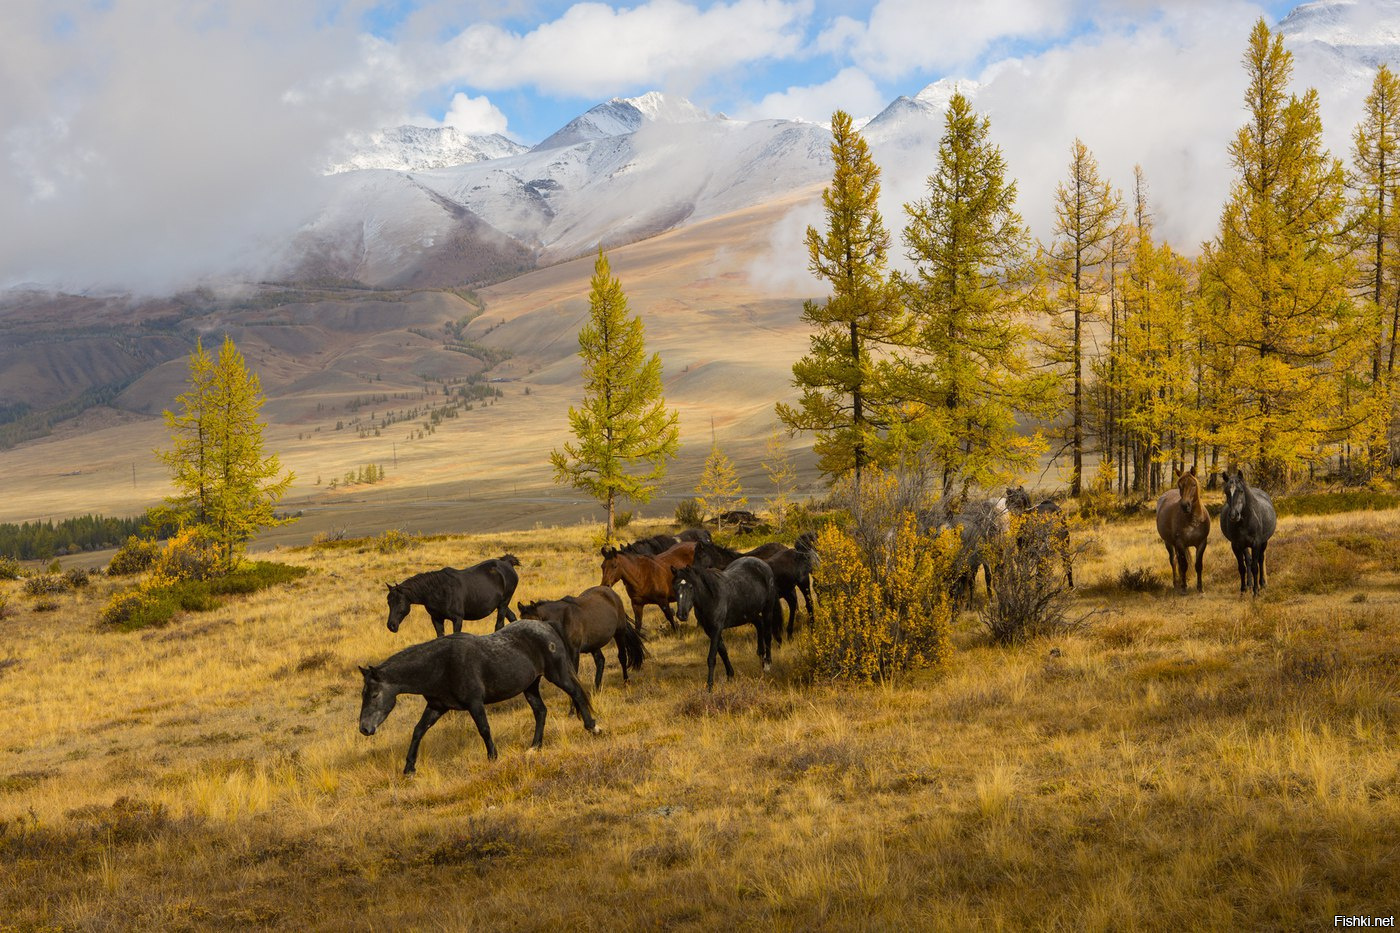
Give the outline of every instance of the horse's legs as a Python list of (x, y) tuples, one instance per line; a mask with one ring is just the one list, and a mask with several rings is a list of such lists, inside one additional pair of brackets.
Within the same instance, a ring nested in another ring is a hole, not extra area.
[(623, 641), (623, 637), (620, 632), (614, 636), (614, 642), (616, 646), (618, 662), (621, 667), (624, 683), (628, 682), (628, 653)]
[(1232, 549), (1235, 557), (1240, 578), (1240, 594), (1245, 593), (1252, 575), (1252, 560), (1246, 547), (1238, 543), (1231, 542)]
[(1257, 545), (1255, 561), (1257, 578), (1257, 585), (1260, 589), (1265, 588), (1266, 584), (1265, 567), (1265, 553), (1267, 546), (1267, 540)]
[(488, 760), (496, 760), (498, 756), (497, 750), (492, 738), (483, 700), (478, 698), (471, 701), (468, 709), (477, 727), (479, 733), (486, 747)]
[(580, 713), (585, 729), (594, 734), (601, 732), (591, 713), (587, 697), (578, 679), (566, 664), (547, 664), (542, 676), (569, 695), (575, 709)]
[(416, 761), (421, 740), (428, 729), (446, 712), (428, 704), (414, 729), (408, 750), (404, 770), (404, 775), (410, 775), (414, 773), (416, 768)]
[(535, 722), (535, 729), (531, 747), (531, 751), (541, 749), (547, 710), (539, 691), (540, 680), (537, 678), (532, 684), (524, 690), (524, 695), (534, 714)]
[(718, 630), (716, 636), (718, 647), (718, 654), (724, 665), (727, 679), (732, 679), (734, 675), (734, 669), (730, 661), (725, 643), (722, 636), (722, 630)]
[(437, 636), (442, 638), (445, 634), (444, 617), (436, 614), (431, 614), (431, 620)]
[(497, 632), (503, 627), (507, 620), (511, 622), (517, 621), (517, 616), (510, 610), (508, 598), (504, 598), (501, 603), (497, 606), (495, 629)]
[(1186, 548), (1167, 545), (1173, 572), (1173, 588), (1184, 593), (1187, 588), (1188, 558)]
[(595, 665), (595, 691), (599, 690), (602, 684), (605, 661), (603, 652), (600, 647), (591, 652)]
[(677, 620), (668, 602), (663, 601), (658, 605), (670, 625), (671, 630), (674, 634), (678, 629)]
[(632, 599), (633, 621), (638, 631), (642, 632), (642, 615), (644, 608), (644, 603), (637, 599)]
[(452, 620), (454, 634), (460, 634), (463, 626), (463, 618), (453, 617)]
[(804, 577), (799, 584), (799, 589), (803, 596), (806, 608), (806, 613), (808, 617), (808, 624), (810, 625), (814, 617), (810, 579)]
[(1206, 547), (1206, 542), (1203, 542), (1196, 547), (1195, 565), (1197, 588), (1198, 592), (1203, 593), (1203, 582), (1202, 578), (1204, 554)]

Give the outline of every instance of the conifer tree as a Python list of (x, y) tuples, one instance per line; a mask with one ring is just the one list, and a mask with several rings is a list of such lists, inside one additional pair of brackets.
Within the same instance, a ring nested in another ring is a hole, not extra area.
[(877, 356), (880, 348), (898, 338), (904, 327), (896, 296), (885, 271), (890, 238), (878, 208), (880, 171), (848, 114), (838, 110), (832, 118), (834, 179), (822, 194), (827, 227), (824, 233), (810, 226), (806, 235), (811, 272), (831, 285), (831, 296), (824, 302), (806, 301), (802, 319), (815, 326), (808, 354), (793, 364), (794, 385), (802, 391), (797, 405), (777, 404), (777, 416), (791, 431), (814, 431), (820, 470), (832, 477), (852, 470), (857, 490), (864, 467), (877, 461), (882, 431), (891, 424), (887, 364)]
[(1086, 346), (1087, 326), (1099, 317), (1099, 304), (1105, 289), (1104, 264), (1110, 257), (1116, 231), (1121, 221), (1121, 200), (1106, 180), (1101, 180), (1096, 160), (1081, 139), (1072, 144), (1068, 178), (1056, 187), (1054, 237), (1046, 258), (1049, 279), (1054, 291), (1048, 298), (1051, 326), (1048, 341), (1050, 360), (1063, 369), (1065, 394), (1069, 396), (1070, 421), (1066, 427), (1067, 443), (1072, 455), (1071, 496), (1079, 496), (1083, 481), (1083, 457), (1086, 447)]
[(792, 456), (778, 431), (775, 430), (766, 441), (764, 459), (762, 465), (766, 475), (774, 488), (774, 494), (769, 497), (768, 504), (777, 522), (781, 527), (786, 521), (788, 512), (792, 505), (797, 483), (796, 467)]
[[(628, 304), (619, 279), (612, 275), (608, 259), (600, 247), (591, 284), (589, 321), (578, 334), (586, 393), (580, 408), (569, 408), (570, 426), (576, 441), (550, 453), (556, 480), (584, 490), (607, 506), (605, 537), (610, 542), (615, 528), (615, 501), (622, 496), (640, 504), (649, 501), (666, 469), (667, 460), (674, 457), (679, 445), (678, 415), (666, 407), (663, 393), (660, 355), (646, 356), (643, 323), (639, 317), (629, 317)], [(642, 472), (629, 472), (629, 468), (642, 465)]]
[(905, 404), (909, 440), (930, 454), (941, 475), (942, 496), (971, 485), (990, 487), (1030, 468), (1045, 446), (1040, 436), (1026, 437), (1017, 432), (1017, 412), (1045, 415), (1052, 382), (1033, 374), (1024, 350), (1029, 334), (1025, 323), (1031, 274), (1029, 259), (1030, 235), (1015, 207), (1016, 183), (1006, 178), (1006, 164), (1000, 148), (990, 141), (990, 120), (974, 113), (964, 94), (954, 93), (945, 116), (945, 130), (938, 147), (936, 171), (927, 180), (927, 196), (904, 206), (908, 220), (902, 234), (913, 273), (895, 277), (912, 325), (897, 384), (897, 394)]
[(714, 443), (706, 462), (696, 492), (704, 512), (717, 516), (729, 510), (742, 509), (747, 503), (747, 498), (743, 496), (738, 474), (731, 460), (723, 452), (718, 443)]
[(290, 521), (276, 516), (274, 510), (295, 477), (290, 472), (283, 476), (277, 454), (263, 454), (263, 423), (258, 419), (264, 400), (257, 375), (249, 371), (232, 338), (225, 337), (217, 361), (212, 361), (199, 342), (190, 359), (189, 390), (177, 397), (181, 412), (163, 412), (172, 436), (172, 448), (156, 453), (172, 470), (172, 481), (180, 493), (168, 499), (164, 515), (198, 528), (216, 544), (224, 570), (233, 569), (246, 542), (261, 529)]
[(1317, 93), (1310, 89), (1300, 97), (1288, 91), (1293, 58), (1261, 18), (1253, 29), (1243, 62), (1249, 78), (1245, 101), (1250, 116), (1229, 148), (1237, 173), (1216, 237), (1204, 250), (1202, 288), (1208, 304), (1206, 340), (1224, 354), (1227, 368), (1212, 374), (1221, 389), (1222, 409), (1214, 413), (1216, 441), (1229, 461), (1249, 462), (1265, 486), (1285, 482), (1294, 469), (1321, 458), (1324, 446), (1338, 436), (1342, 378), (1355, 362), (1357, 320), (1346, 287), (1355, 278), (1342, 235), (1345, 179), (1341, 165), (1323, 147)]

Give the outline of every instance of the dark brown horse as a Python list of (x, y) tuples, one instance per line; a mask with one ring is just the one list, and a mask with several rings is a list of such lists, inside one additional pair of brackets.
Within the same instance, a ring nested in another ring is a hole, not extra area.
[(653, 556), (629, 553), (609, 547), (602, 548), (601, 585), (611, 587), (621, 580), (628, 594), (633, 610), (633, 622), (639, 634), (643, 631), (641, 621), (643, 608), (647, 605), (658, 605), (674, 632), (678, 627), (670, 604), (676, 597), (671, 572), (674, 568), (688, 567), (695, 561), (697, 542), (686, 542), (674, 546), (659, 555)]
[(1201, 500), (1200, 489), (1194, 466), (1188, 473), (1175, 473), (1176, 488), (1168, 490), (1158, 498), (1156, 513), (1157, 529), (1167, 549), (1173, 572), (1173, 587), (1184, 593), (1187, 589), (1188, 559), (1188, 548), (1194, 547), (1197, 590), (1203, 593), (1202, 574), (1203, 560), (1211, 525), (1211, 519)]
[(640, 669), (644, 658), (644, 645), (640, 635), (628, 619), (621, 599), (611, 587), (595, 585), (577, 596), (569, 596), (556, 600), (542, 600), (531, 603), (519, 602), (518, 607), (522, 619), (538, 619), (552, 626), (563, 638), (571, 653), (571, 660), (577, 672), (581, 654), (586, 652), (592, 655), (595, 666), (595, 690), (601, 687), (605, 662), (602, 648), (610, 642), (615, 642), (624, 682), (628, 680), (628, 667)]

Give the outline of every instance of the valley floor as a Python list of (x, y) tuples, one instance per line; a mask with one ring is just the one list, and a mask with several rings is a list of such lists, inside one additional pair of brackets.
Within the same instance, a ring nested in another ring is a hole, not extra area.
[(96, 613), (117, 582), (100, 578), (41, 613), (15, 583), (0, 583), (10, 611), (0, 622), (0, 679), (9, 725), (0, 744), (0, 929), (780, 929), (1324, 929), (1339, 915), (1390, 916), (1400, 912), (1400, 551), (1400, 513), (1282, 520), (1267, 595), (1241, 598), (1229, 549), (1218, 540), (1208, 552), (1205, 595), (1125, 591), (1123, 571), (1150, 568), (1167, 578), (1166, 559), (1147, 520), (1095, 529), (1076, 601), (1089, 618), (1079, 634), (1005, 650), (988, 646), (972, 613), (961, 617), (953, 663), (885, 686), (809, 683), (802, 676), (803, 633), (777, 651), (774, 671), (760, 676), (751, 634), (729, 639), (738, 676), (704, 692), (704, 640), (692, 625), (671, 636), (653, 608), (644, 618), (652, 656), (624, 688), (613, 654), (595, 706), (606, 733), (588, 736), (551, 686), (544, 751), (526, 755), (532, 719), (520, 700), (490, 710), (501, 759), (489, 764), (469, 716), (452, 713), (427, 735), (414, 780), (399, 775), (419, 701), (407, 696), (374, 738), (358, 734), (359, 664), (377, 661), (432, 632), (419, 608), (396, 636), (385, 630), (384, 582), (509, 551), (522, 559), (520, 600), (578, 591), (598, 581), (590, 528), (429, 539), (397, 554), (366, 547), (279, 550), (273, 557), (314, 571), (301, 581), (153, 631), (102, 632)]

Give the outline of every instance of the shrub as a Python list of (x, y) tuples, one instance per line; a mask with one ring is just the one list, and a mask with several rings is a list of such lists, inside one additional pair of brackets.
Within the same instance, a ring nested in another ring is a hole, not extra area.
[(60, 575), (48, 573), (38, 573), (25, 578), (23, 585), (24, 592), (28, 595), (36, 598), (51, 597), (60, 593), (65, 592), (71, 588), (69, 581)]
[(87, 586), (90, 581), (91, 572), (87, 570), (79, 568), (72, 568), (64, 574), (64, 578), (71, 588), (79, 588)]
[(693, 497), (689, 497), (678, 501), (674, 514), (676, 522), (684, 527), (701, 527), (704, 523), (704, 514), (703, 507), (699, 499)]
[(162, 584), (193, 580), (197, 581), (208, 580), (218, 576), (223, 568), (223, 561), (217, 545), (201, 529), (192, 526), (181, 530), (167, 541), (151, 568), (153, 577)]
[(1120, 572), (1118, 580), (1118, 587), (1122, 590), (1135, 593), (1154, 592), (1161, 590), (1164, 584), (1162, 579), (1156, 572), (1149, 568), (1125, 568)]
[(22, 574), (21, 568), (19, 563), (16, 559), (6, 556), (0, 556), (0, 579), (7, 580), (16, 580), (21, 578)]
[(818, 676), (861, 680), (888, 679), (901, 671), (944, 663), (951, 655), (952, 609), (948, 594), (957, 540), (951, 531), (935, 535), (920, 532), (913, 513), (905, 513), (886, 548), (864, 548), (856, 537), (830, 524), (818, 534), (815, 548), (822, 559), (814, 580), (819, 593), (809, 644), (811, 666)]
[(1011, 517), (1010, 532), (987, 546), (992, 578), (992, 597), (979, 612), (979, 618), (995, 643), (1011, 644), (1041, 636), (1065, 633), (1080, 628), (1084, 619), (1070, 617), (1071, 590), (1067, 575), (1074, 558), (1067, 526), (1061, 516), (1032, 513)]
[(1115, 491), (1116, 475), (1116, 467), (1112, 461), (1105, 459), (1100, 461), (1093, 479), (1087, 488), (1082, 491), (1079, 501), (1079, 514), (1086, 518), (1108, 518), (1118, 510), (1118, 499)]
[(162, 550), (160, 544), (154, 540), (130, 536), (113, 556), (108, 566), (108, 575), (117, 576), (133, 575), (149, 570)]
[(619, 511), (614, 514), (614, 529), (621, 530), (627, 527), (633, 520), (635, 514), (631, 511)]
[(401, 552), (416, 543), (413, 537), (397, 529), (390, 529), (382, 533), (378, 538), (374, 539), (374, 546), (379, 552), (387, 554)]
[(121, 630), (127, 631), (167, 623), (179, 608), (169, 587), (142, 586), (119, 591), (111, 596), (100, 612), (100, 619), (103, 624)]

